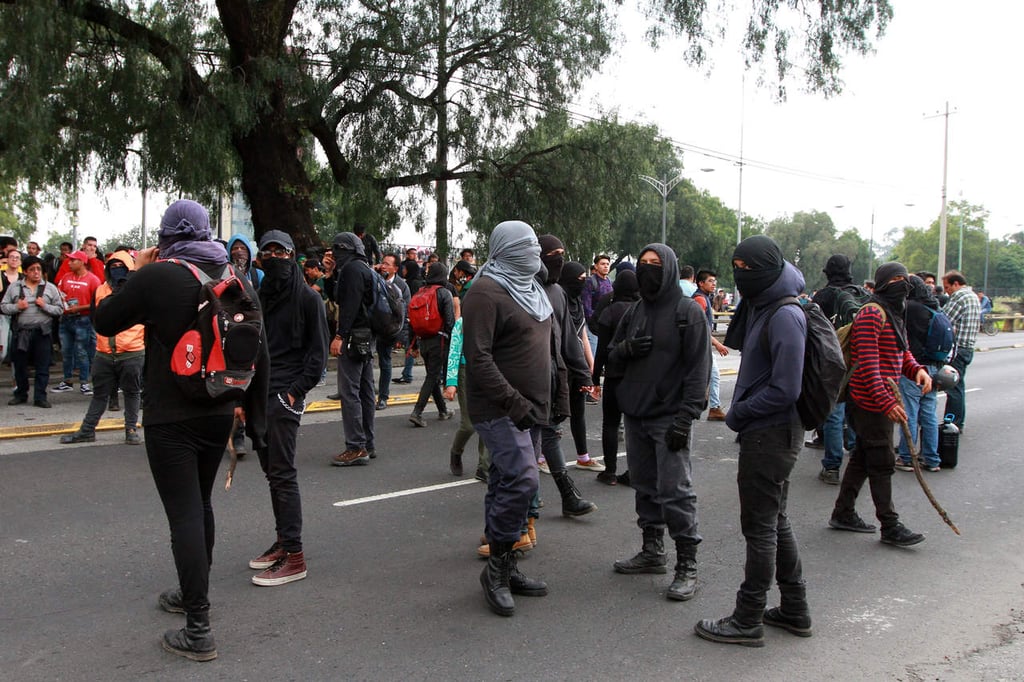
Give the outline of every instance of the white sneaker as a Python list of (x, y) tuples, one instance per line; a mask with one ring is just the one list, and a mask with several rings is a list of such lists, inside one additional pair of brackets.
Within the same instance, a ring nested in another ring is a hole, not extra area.
[(538, 470), (543, 473), (550, 475), (551, 472), (546, 460), (538, 463)]
[(89, 383), (82, 383), (80, 387), (80, 392), (81, 390), (82, 395), (92, 395), (93, 391)]
[(57, 392), (64, 392), (69, 391), (73, 389), (73, 385), (66, 381), (62, 380), (59, 384), (52, 389)]

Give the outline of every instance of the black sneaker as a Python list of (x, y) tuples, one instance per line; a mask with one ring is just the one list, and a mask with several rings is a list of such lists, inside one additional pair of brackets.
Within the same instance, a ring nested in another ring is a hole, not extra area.
[(44, 399), (34, 400), (34, 406), (40, 408), (51, 408), (52, 406), (48, 400)]
[(23, 396), (17, 396), (17, 395), (8, 400), (8, 405), (14, 406), (15, 405), (19, 405), (27, 403), (28, 398)]
[(830, 485), (839, 485), (840, 481), (840, 471), (838, 468), (832, 469), (823, 467), (818, 476), (821, 481)]
[(850, 516), (838, 517), (833, 515), (829, 522), (829, 526), (834, 529), (862, 533), (873, 533), (877, 530), (875, 525), (866, 523), (861, 517), (854, 512)]
[(93, 432), (86, 433), (79, 430), (71, 434), (61, 436), (60, 441), (61, 444), (70, 444), (91, 442), (95, 442), (95, 433)]
[(907, 528), (901, 523), (897, 523), (896, 525), (883, 530), (881, 534), (881, 542), (887, 544), (902, 547), (909, 547), (920, 543), (925, 540), (925, 536), (919, 533), (916, 533)]
[(823, 441), (818, 439), (813, 439), (815, 440), (805, 441), (804, 446), (808, 448), (822, 450), (824, 449), (824, 445)]

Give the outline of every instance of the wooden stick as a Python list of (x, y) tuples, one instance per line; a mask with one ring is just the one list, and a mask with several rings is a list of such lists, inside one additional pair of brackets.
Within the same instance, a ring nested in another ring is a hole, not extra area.
[[(958, 536), (962, 534), (942, 506), (938, 502), (924, 478), (921, 471), (918, 450), (913, 439), (906, 419), (901, 419), (900, 423), (902, 431), (910, 449), (913, 469), (916, 477), (923, 491), (928, 499), (944, 521)], [(905, 403), (897, 382), (889, 377), (888, 382), (896, 397), (905, 408)]]
[(227, 448), (230, 456), (230, 461), (226, 476), (225, 487), (225, 491), (230, 490), (233, 481), (233, 477), (238, 460), (238, 454), (234, 444), (234, 435), (241, 424), (239, 418), (235, 415), (227, 444)]

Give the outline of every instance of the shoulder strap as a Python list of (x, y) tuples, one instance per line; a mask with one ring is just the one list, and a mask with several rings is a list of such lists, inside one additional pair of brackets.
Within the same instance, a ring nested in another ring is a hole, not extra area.
[[(199, 282), (201, 286), (213, 280), (207, 275), (207, 274), (199, 269), (193, 264), (190, 262), (178, 259), (166, 259), (161, 262), (173, 263), (185, 267)], [(226, 265), (226, 274), (233, 274), (230, 263)]]

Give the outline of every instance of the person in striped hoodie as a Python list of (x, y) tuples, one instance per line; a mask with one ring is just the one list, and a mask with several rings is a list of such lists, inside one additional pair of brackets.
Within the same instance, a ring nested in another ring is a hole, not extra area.
[(881, 539), (883, 543), (904, 547), (918, 544), (926, 538), (910, 530), (900, 522), (892, 500), (891, 478), (895, 469), (894, 424), (906, 420), (908, 414), (887, 383), (889, 379), (898, 380), (901, 375), (913, 380), (921, 387), (922, 394), (931, 391), (931, 379), (927, 369), (915, 360), (909, 348), (905, 320), (906, 300), (911, 288), (907, 268), (897, 261), (882, 264), (876, 271), (874, 293), (854, 319), (850, 340), (853, 371), (848, 386), (847, 415), (858, 438), (844, 474), (829, 526), (835, 529), (874, 534), (876, 527), (863, 521), (855, 511), (856, 498), (865, 481), (869, 482), (877, 518), (881, 525)]

